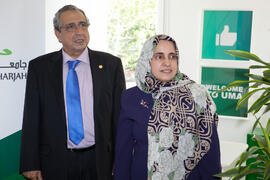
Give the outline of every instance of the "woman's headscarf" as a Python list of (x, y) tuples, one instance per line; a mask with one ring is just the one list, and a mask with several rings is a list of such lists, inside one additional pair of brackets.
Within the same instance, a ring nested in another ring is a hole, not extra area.
[(144, 43), (140, 56), (137, 63), (135, 75), (136, 83), (139, 88), (143, 91), (147, 93), (151, 93), (154, 99), (156, 99), (165, 91), (188, 84), (195, 82), (190, 80), (189, 79), (186, 75), (180, 73), (178, 66), (177, 68), (177, 72), (175, 76), (171, 81), (167, 82), (163, 82), (155, 78), (151, 71), (151, 68), (150, 63), (152, 59), (155, 50), (158, 44), (161, 40), (166, 40), (172, 42), (174, 46), (176, 55), (178, 61), (179, 57), (179, 53), (177, 45), (175, 40), (171, 37), (167, 35), (156, 35), (151, 38)]
[[(172, 37), (165, 35), (158, 35), (154, 36), (145, 42), (141, 51), (141, 53), (136, 66), (136, 70), (135, 74), (136, 82), (137, 86), (142, 90), (143, 90), (142, 86), (145, 82), (145, 78), (147, 74), (151, 74), (151, 69), (150, 62), (153, 56), (155, 50), (160, 40), (166, 40), (172, 42), (174, 46), (177, 57), (179, 57), (179, 54), (177, 45), (175, 41)], [(177, 73), (179, 73), (179, 70), (177, 70)]]

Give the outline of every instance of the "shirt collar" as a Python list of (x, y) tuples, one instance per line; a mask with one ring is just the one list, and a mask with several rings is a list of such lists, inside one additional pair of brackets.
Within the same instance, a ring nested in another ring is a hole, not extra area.
[(85, 49), (79, 57), (75, 59), (71, 57), (62, 49), (63, 59), (63, 64), (66, 64), (68, 61), (79, 60), (82, 62), (89, 64), (89, 61), (88, 48), (85, 48)]

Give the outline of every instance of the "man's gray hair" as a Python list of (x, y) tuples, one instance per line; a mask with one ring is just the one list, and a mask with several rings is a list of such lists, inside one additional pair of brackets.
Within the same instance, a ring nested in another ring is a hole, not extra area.
[(53, 18), (54, 29), (60, 32), (61, 32), (61, 25), (62, 25), (60, 20), (60, 16), (63, 12), (68, 11), (78, 11), (82, 13), (85, 17), (87, 23), (89, 24), (89, 20), (86, 16), (83, 10), (73, 5), (67, 5), (65, 6), (58, 10), (58, 11), (55, 15), (54, 20)]

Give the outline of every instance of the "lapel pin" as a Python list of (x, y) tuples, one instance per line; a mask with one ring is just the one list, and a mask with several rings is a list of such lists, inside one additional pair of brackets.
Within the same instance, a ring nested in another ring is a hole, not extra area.
[(140, 104), (144, 107), (147, 108), (148, 108), (148, 103), (146, 102), (142, 99)]
[(103, 69), (103, 65), (99, 65), (98, 67), (99, 69)]

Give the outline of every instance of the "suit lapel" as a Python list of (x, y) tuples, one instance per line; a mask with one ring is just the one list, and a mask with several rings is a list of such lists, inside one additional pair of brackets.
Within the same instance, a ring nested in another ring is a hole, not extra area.
[[(94, 115), (96, 114), (97, 106), (97, 102), (100, 97), (100, 92), (102, 85), (101, 79), (102, 73), (101, 75), (102, 69), (99, 68), (101, 64), (99, 59), (98, 58), (95, 54), (95, 52), (89, 49), (90, 64), (91, 68), (92, 78), (93, 85), (94, 103)], [(94, 119), (96, 119), (95, 117)]]
[[(49, 67), (51, 67), (52, 68), (48, 70), (49, 74), (50, 80), (54, 88), (54, 92), (51, 93), (54, 94), (55, 94), (56, 101), (59, 108), (59, 112), (61, 119), (60, 123), (60, 127), (66, 127), (66, 118), (65, 109), (65, 105), (63, 89), (63, 64), (62, 49), (55, 54), (55, 56), (50, 59), (50, 63)], [(65, 129), (65, 135), (64, 135), (66, 138), (66, 128)]]
[(50, 60), (51, 65), (48, 67), (52, 67), (49, 72), (50, 73), (49, 75), (53, 85), (55, 89), (56, 97), (58, 104), (62, 106), (65, 104), (63, 104), (64, 100), (63, 87), (63, 64), (62, 53), (60, 50), (55, 56), (55, 57)]

